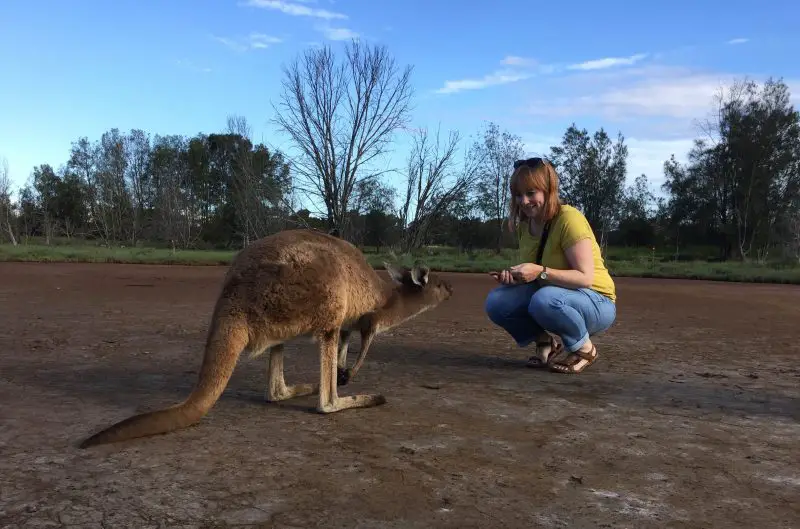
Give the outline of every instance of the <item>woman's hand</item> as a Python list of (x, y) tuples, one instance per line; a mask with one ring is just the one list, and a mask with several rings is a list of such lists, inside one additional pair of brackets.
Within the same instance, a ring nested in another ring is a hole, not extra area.
[(510, 271), (513, 278), (520, 283), (526, 283), (534, 281), (539, 276), (543, 269), (543, 266), (532, 263), (523, 263), (518, 265), (511, 267)]
[(530, 282), (536, 279), (544, 268), (542, 266), (531, 263), (523, 263), (498, 272), (489, 272), (498, 282), (505, 284), (520, 284)]
[(510, 269), (504, 269), (499, 272), (494, 271), (490, 272), (491, 276), (500, 283), (507, 285), (516, 283), (512, 275)]

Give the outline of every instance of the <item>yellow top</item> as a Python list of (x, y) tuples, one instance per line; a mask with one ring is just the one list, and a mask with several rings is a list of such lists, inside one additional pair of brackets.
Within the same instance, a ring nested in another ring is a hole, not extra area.
[[(604, 264), (600, 249), (590, 225), (583, 214), (575, 207), (565, 204), (560, 207), (560, 213), (553, 219), (543, 255), (541, 264), (549, 268), (560, 269), (571, 269), (564, 251), (582, 239), (591, 238), (594, 260), (594, 278), (591, 288), (615, 302), (616, 298), (615, 284)], [(530, 232), (527, 222), (519, 224), (517, 231), (520, 257), (523, 262), (534, 262), (537, 256), (540, 237), (534, 237)]]

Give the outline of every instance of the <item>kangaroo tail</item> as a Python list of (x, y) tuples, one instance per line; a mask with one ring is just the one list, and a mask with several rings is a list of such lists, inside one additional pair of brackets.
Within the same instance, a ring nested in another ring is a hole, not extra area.
[(200, 421), (217, 401), (227, 385), (241, 353), (247, 345), (249, 338), (247, 327), (240, 323), (232, 324), (218, 320), (210, 331), (207, 340), (204, 358), (196, 386), (185, 401), (169, 408), (136, 415), (115, 424), (89, 437), (78, 446), (82, 448), (164, 433), (190, 426)]

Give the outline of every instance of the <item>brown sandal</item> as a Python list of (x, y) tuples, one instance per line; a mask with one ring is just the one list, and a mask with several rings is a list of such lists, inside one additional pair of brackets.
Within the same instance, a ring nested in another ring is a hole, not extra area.
[(541, 347), (550, 347), (550, 352), (545, 355), (534, 355), (528, 358), (527, 366), (531, 368), (541, 369), (550, 366), (551, 360), (560, 354), (563, 350), (563, 345), (553, 337), (551, 336), (548, 342), (536, 342), (537, 351)]
[[(555, 363), (550, 366), (550, 370), (556, 372), (566, 374), (576, 374), (580, 373), (595, 362), (599, 355), (594, 344), (590, 352), (583, 352), (577, 351), (571, 354), (562, 362)], [(584, 360), (584, 365), (580, 367), (575, 367)]]

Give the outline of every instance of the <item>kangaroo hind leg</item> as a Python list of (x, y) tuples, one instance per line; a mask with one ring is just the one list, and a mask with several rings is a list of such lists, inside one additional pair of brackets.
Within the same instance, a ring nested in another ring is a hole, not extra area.
[(337, 366), (337, 384), (342, 387), (348, 383), (350, 378), (347, 366), (347, 359), (349, 347), (349, 340), (352, 333), (352, 330), (341, 329), (339, 335)]
[(347, 409), (372, 407), (386, 403), (385, 396), (378, 394), (365, 394), (339, 397), (337, 391), (337, 370), (339, 330), (335, 329), (322, 333), (319, 340), (320, 354), (320, 376), (318, 413), (331, 413)]
[(278, 344), (271, 347), (269, 351), (268, 376), (268, 385), (265, 399), (269, 402), (275, 402), (303, 396), (313, 395), (319, 392), (319, 385), (310, 383), (302, 384), (286, 385), (284, 378), (284, 344)]

